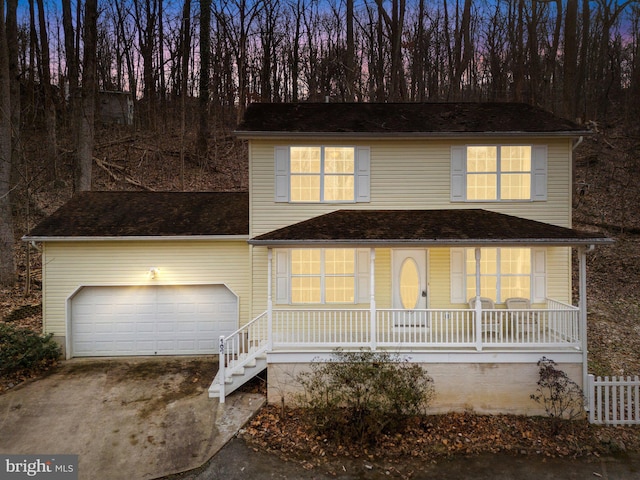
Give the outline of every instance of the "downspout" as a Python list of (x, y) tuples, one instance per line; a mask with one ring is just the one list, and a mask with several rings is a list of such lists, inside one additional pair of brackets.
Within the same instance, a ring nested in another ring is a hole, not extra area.
[(591, 393), (588, 388), (588, 364), (587, 331), (587, 299), (586, 276), (586, 254), (594, 250), (594, 244), (587, 247), (579, 247), (579, 295), (580, 299), (579, 303), (580, 325), (582, 345), (582, 384), (583, 392), (586, 401), (586, 405), (590, 405)]
[(572, 151), (576, 151), (574, 150), (583, 142), (584, 138), (583, 136), (579, 136), (579, 138), (573, 143), (572, 147)]

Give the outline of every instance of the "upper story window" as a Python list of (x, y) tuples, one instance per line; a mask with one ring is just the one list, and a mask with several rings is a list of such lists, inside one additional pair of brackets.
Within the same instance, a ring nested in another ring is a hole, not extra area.
[(290, 202), (327, 202), (354, 201), (355, 195), (354, 175), (355, 171), (355, 149), (351, 147), (291, 147), (290, 152)]
[(468, 146), (467, 151), (467, 159), (466, 163), (467, 177), (466, 195), (468, 200), (529, 200), (531, 196), (531, 146)]
[(472, 145), (468, 146), (454, 146), (451, 150), (451, 201), (482, 202), (511, 201), (539, 201), (546, 200), (547, 166), (547, 150), (545, 145)]
[(291, 146), (289, 147), (275, 147), (275, 202), (308, 203), (330, 203), (369, 202), (369, 187), (370, 151), (368, 147), (328, 146)]

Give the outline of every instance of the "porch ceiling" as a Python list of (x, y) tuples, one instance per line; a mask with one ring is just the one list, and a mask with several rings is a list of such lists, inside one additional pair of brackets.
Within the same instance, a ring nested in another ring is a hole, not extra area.
[(480, 209), (455, 209), (451, 210), (340, 210), (272, 231), (249, 240), (249, 244), (267, 246), (325, 245), (365, 245), (369, 246), (418, 245), (519, 245), (574, 246), (613, 243), (613, 240), (599, 233), (580, 231), (522, 218)]

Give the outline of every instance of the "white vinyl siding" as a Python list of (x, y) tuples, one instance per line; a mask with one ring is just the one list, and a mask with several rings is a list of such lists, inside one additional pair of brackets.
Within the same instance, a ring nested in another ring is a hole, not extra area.
[[(45, 314), (44, 321), (45, 333), (64, 336), (66, 332), (67, 312), (67, 299), (82, 286), (186, 285), (226, 285), (239, 299), (239, 324), (247, 323), (250, 316), (250, 250), (245, 240), (232, 241), (142, 241), (46, 242), (43, 251), (43, 301)], [(150, 279), (149, 272), (151, 267), (160, 267), (160, 275), (155, 279)]]
[[(353, 140), (348, 143), (370, 150), (370, 202), (341, 204), (294, 203), (275, 201), (274, 151), (282, 142), (275, 140), (253, 140), (250, 145), (250, 175), (251, 181), (250, 236), (255, 236), (342, 208), (373, 209), (436, 209), (469, 208), (469, 204), (451, 201), (451, 141), (435, 140)], [(552, 140), (532, 139), (532, 145), (543, 145), (547, 150), (547, 202), (473, 202), (473, 208), (484, 208), (503, 213), (566, 227), (571, 227), (571, 168), (570, 164), (571, 144), (570, 140)], [(463, 148), (468, 142), (456, 139), (455, 144)], [(508, 143), (510, 139), (498, 138), (493, 143)], [(327, 141), (322, 143), (339, 144), (343, 140)], [(299, 145), (305, 145), (313, 142), (300, 140)]]

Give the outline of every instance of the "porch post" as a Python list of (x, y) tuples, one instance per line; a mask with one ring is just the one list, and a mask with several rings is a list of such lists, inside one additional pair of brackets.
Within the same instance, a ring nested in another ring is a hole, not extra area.
[(371, 349), (375, 351), (377, 348), (377, 328), (375, 290), (375, 248), (371, 248), (370, 251), (370, 335)]
[(267, 317), (267, 345), (268, 351), (272, 351), (273, 347), (272, 330), (272, 312), (273, 308), (272, 293), (272, 267), (273, 259), (272, 248), (268, 248), (268, 284)]
[(476, 340), (476, 349), (481, 352), (482, 349), (482, 315), (481, 292), (481, 277), (480, 273), (481, 265), (481, 249), (478, 247), (475, 248), (476, 276), (476, 291), (475, 314)]
[(587, 299), (586, 276), (586, 255), (587, 251), (593, 249), (593, 245), (588, 247), (579, 247), (578, 251), (579, 257), (579, 303), (580, 329), (582, 349), (582, 363), (583, 385), (583, 393), (586, 398), (586, 405), (589, 405), (591, 393), (588, 387), (588, 362), (587, 339)]

